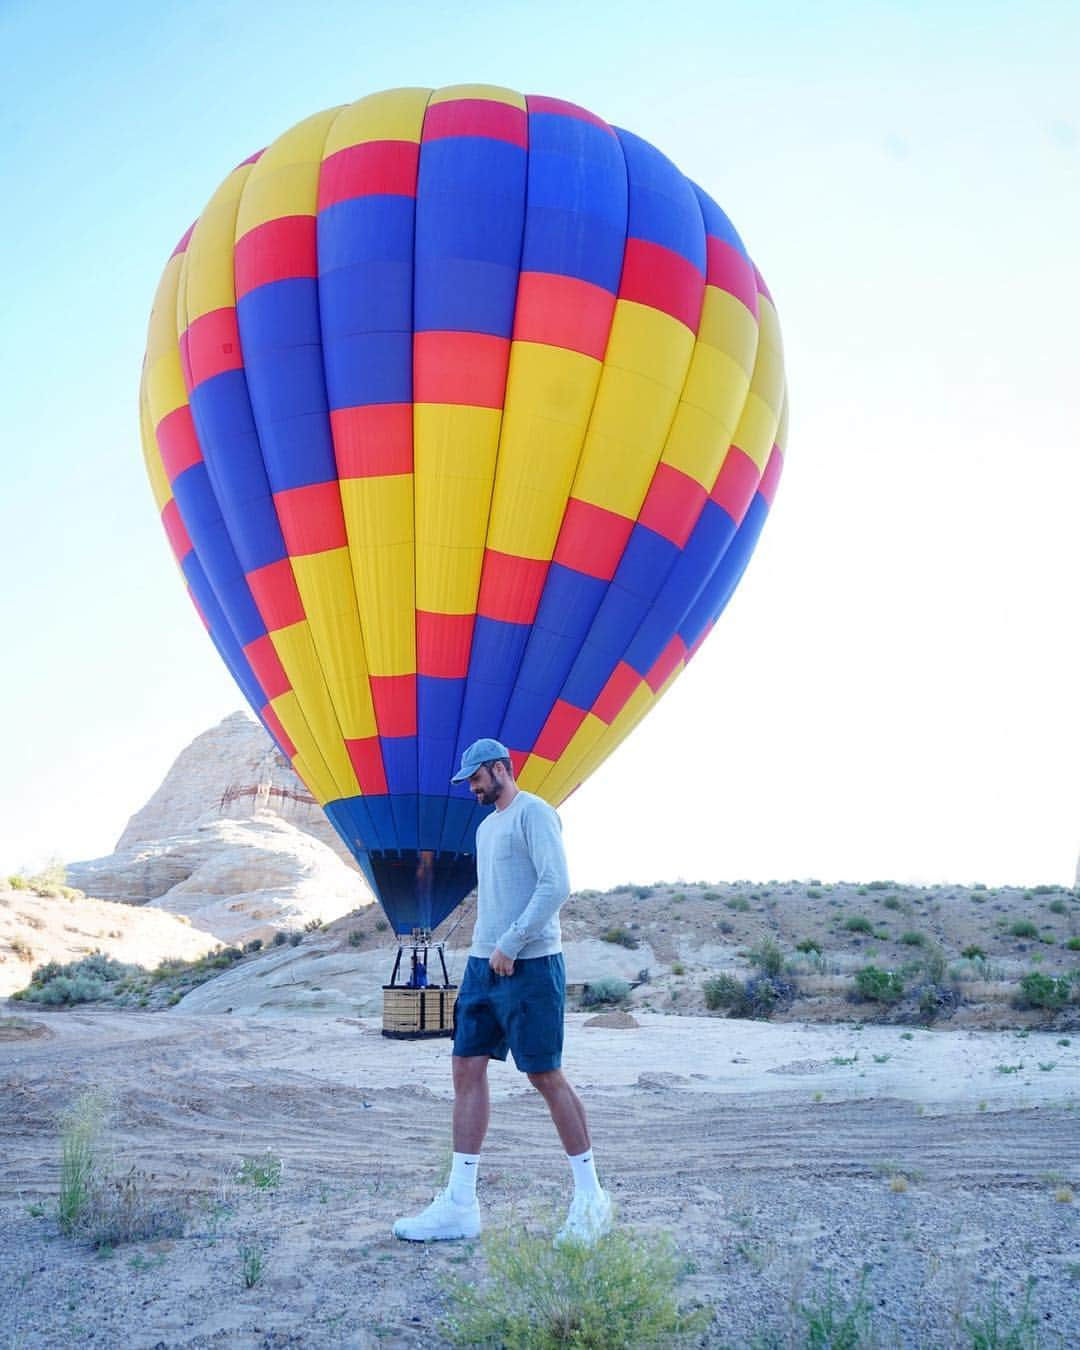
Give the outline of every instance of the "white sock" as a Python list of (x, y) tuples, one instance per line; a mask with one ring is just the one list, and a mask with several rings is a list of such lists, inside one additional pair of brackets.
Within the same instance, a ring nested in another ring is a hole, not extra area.
[(450, 1179), (448, 1187), (452, 1198), (456, 1204), (470, 1206), (475, 1202), (479, 1155), (472, 1155), (454, 1152)]
[(595, 1167), (592, 1148), (577, 1156), (567, 1155), (573, 1173), (576, 1195), (600, 1195), (601, 1189)]

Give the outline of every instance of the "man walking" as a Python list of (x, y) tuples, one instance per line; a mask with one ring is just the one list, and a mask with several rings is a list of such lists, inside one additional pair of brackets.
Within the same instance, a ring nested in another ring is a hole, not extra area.
[(573, 1172), (575, 1190), (569, 1213), (555, 1241), (593, 1243), (611, 1228), (612, 1202), (597, 1180), (584, 1106), (561, 1071), (565, 978), (558, 913), (570, 890), (559, 816), (544, 800), (517, 787), (508, 750), (498, 741), (485, 737), (466, 749), (453, 783), (467, 781), (478, 802), (496, 807), (477, 829), (478, 902), (472, 947), (456, 1003), (453, 1057), (453, 1161), (449, 1185), (421, 1214), (396, 1221), (394, 1235), (405, 1240), (426, 1241), (477, 1236), (482, 1226), (476, 1191), (479, 1157), (491, 1114), (487, 1071), (490, 1058), (505, 1060), (509, 1049), (517, 1066), (545, 1099)]

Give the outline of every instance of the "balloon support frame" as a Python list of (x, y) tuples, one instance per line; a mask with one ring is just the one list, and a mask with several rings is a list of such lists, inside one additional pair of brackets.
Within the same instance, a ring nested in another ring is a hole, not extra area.
[[(389, 983), (383, 986), (383, 1036), (396, 1039), (415, 1039), (452, 1036), (457, 987), (450, 982), (444, 955), (444, 942), (433, 942), (430, 930), (415, 928), (409, 936), (399, 935), (397, 951)], [(443, 979), (442, 985), (427, 983), (428, 954), (432, 948), (437, 952)], [(400, 981), (402, 959), (407, 949), (410, 954), (408, 979)]]

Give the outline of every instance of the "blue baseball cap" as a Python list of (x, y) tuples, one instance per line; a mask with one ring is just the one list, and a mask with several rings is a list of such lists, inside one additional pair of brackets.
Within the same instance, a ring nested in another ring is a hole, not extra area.
[(483, 765), (495, 760), (510, 758), (510, 753), (506, 746), (497, 740), (490, 738), (481, 738), (468, 747), (462, 754), (460, 771), (451, 778), (451, 783), (459, 783), (465, 781)]

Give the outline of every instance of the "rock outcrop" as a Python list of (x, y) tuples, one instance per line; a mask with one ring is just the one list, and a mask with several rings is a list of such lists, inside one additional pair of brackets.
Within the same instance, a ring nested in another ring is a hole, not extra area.
[(153, 796), (130, 820), (111, 856), (68, 865), (68, 882), (98, 898), (155, 907), (189, 917), (193, 926), (229, 943), (269, 937), (279, 928), (301, 927), (314, 917), (327, 921), (373, 901), (369, 888), (320, 808), (258, 723), (240, 711), (198, 737), (180, 755)]

